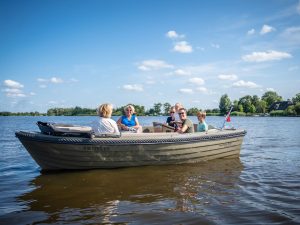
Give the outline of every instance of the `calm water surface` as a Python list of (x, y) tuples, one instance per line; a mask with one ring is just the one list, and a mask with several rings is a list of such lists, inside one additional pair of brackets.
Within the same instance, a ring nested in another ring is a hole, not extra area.
[[(15, 130), (39, 130), (35, 124), (37, 120), (70, 123), (82, 125), (87, 125), (94, 117), (0, 117), (0, 224), (288, 224), (300, 224), (300, 118), (279, 118), (259, 117), (243, 118), (233, 117), (231, 124), (237, 128), (245, 128), (248, 132), (244, 141), (239, 159), (217, 160), (196, 164), (133, 168), (106, 170), (96, 170), (53, 173), (41, 173), (40, 169), (14, 135)], [(154, 121), (164, 121), (166, 117), (138, 117), (143, 125), (149, 125)], [(207, 123), (217, 126), (222, 126), (223, 117), (207, 117)], [(191, 118), (196, 122), (196, 117)]]

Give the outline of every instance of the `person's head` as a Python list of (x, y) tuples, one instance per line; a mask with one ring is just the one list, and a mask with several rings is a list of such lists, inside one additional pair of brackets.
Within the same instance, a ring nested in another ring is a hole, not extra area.
[(197, 116), (198, 120), (202, 122), (203, 121), (205, 120), (206, 116), (206, 112), (204, 111), (199, 111), (198, 113), (197, 111)]
[(170, 116), (174, 116), (176, 112), (175, 108), (176, 107), (172, 106), (169, 111)]
[(180, 108), (178, 112), (179, 116), (181, 120), (185, 120), (187, 117), (187, 110), (184, 108)]
[(134, 106), (129, 104), (130, 105), (128, 105), (124, 107), (124, 111), (126, 115), (131, 115), (135, 113), (135, 111)]
[(182, 104), (180, 103), (176, 103), (175, 105), (175, 109), (177, 113), (179, 110), (179, 109), (183, 108)]
[(112, 111), (113, 108), (111, 104), (107, 103), (100, 105), (97, 110), (98, 114), (100, 117), (109, 118), (111, 117)]

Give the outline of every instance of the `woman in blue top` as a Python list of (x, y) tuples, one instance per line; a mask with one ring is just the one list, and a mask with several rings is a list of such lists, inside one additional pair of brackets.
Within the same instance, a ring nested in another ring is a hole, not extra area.
[(133, 106), (131, 105), (127, 105), (124, 109), (125, 115), (121, 116), (117, 122), (118, 126), (122, 129), (120, 130), (127, 131), (140, 132), (142, 131), (142, 127), (140, 126), (136, 115), (135, 114), (135, 110)]

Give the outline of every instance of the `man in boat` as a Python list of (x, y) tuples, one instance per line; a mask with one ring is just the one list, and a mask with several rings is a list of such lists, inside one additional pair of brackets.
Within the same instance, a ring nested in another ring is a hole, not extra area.
[(181, 121), (182, 122), (182, 126), (180, 129), (179, 127), (177, 133), (194, 133), (194, 127), (193, 122), (189, 119), (187, 117), (187, 110), (184, 108), (180, 108), (178, 113)]

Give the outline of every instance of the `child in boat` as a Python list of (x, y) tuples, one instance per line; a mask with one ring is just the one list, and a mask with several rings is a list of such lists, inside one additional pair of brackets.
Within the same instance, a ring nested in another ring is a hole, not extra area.
[(175, 106), (172, 106), (170, 109), (169, 114), (170, 112), (170, 116), (167, 118), (166, 123), (167, 125), (175, 128), (176, 130), (177, 126), (177, 125), (175, 121), (175, 115), (176, 111), (175, 110)]
[(95, 135), (108, 134), (120, 134), (120, 132), (118, 128), (117, 123), (113, 120), (111, 118), (113, 108), (111, 104), (106, 103), (101, 105), (100, 105), (97, 110), (97, 112), (100, 118), (92, 123), (92, 129)]
[(133, 105), (127, 105), (124, 109), (125, 115), (122, 116), (118, 119), (117, 123), (121, 130), (123, 131), (127, 131), (139, 133), (142, 132), (142, 128), (139, 123), (138, 119), (135, 113), (135, 110)]
[(202, 111), (200, 111), (197, 113), (197, 117), (199, 122), (197, 126), (197, 132), (204, 132), (208, 130), (208, 126), (205, 121), (206, 116), (206, 112)]

